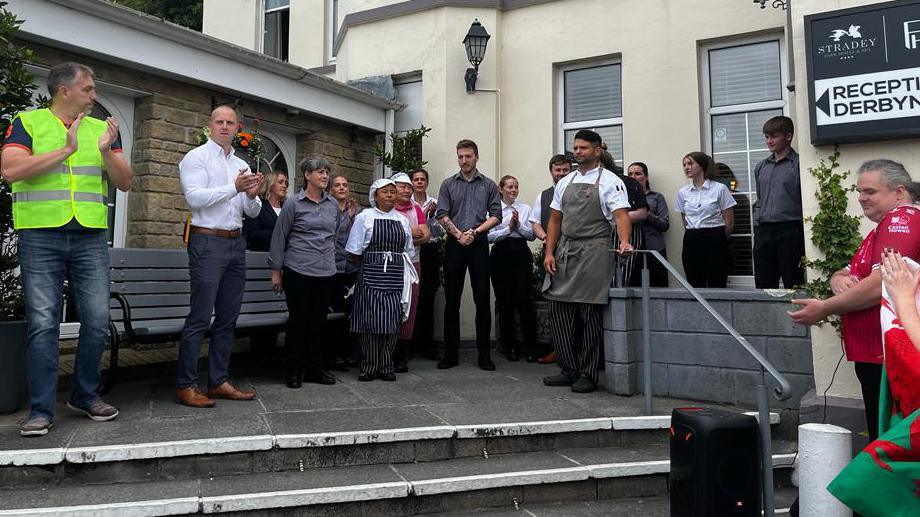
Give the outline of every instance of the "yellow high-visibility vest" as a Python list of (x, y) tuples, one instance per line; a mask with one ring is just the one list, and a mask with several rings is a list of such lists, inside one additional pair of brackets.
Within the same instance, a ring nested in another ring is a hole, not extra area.
[[(97, 143), (108, 125), (103, 121), (85, 116), (82, 120), (77, 133), (78, 147), (76, 152), (47, 172), (12, 183), (14, 228), (19, 229), (42, 228), (56, 228), (64, 225), (74, 218), (84, 227), (107, 229), (107, 205), (108, 183), (103, 171), (103, 159)], [(67, 129), (59, 118), (48, 109), (39, 109), (20, 113), (17, 117), (32, 139), (32, 154), (38, 155), (57, 150), (66, 145)]]

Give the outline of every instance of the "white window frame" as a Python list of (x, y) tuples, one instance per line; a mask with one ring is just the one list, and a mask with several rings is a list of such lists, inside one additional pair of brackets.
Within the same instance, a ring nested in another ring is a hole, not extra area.
[[(258, 25), (259, 29), (256, 43), (259, 53), (265, 54), (264, 48), (265, 32), (265, 18), (267, 14), (291, 9), (290, 3), (285, 6), (275, 8), (267, 11), (265, 7), (266, 0), (261, 0), (259, 3), (259, 14)], [(290, 48), (288, 48), (288, 54), (290, 58)], [(290, 19), (290, 12), (289, 13), (289, 21)], [(290, 33), (290, 26), (289, 28), (289, 35)]]
[(327, 65), (336, 64), (336, 58), (334, 51), (335, 42), (338, 31), (338, 7), (337, 0), (325, 0), (325, 46), (326, 50), (325, 55)]
[[(789, 92), (786, 87), (788, 83), (788, 61), (784, 35), (780, 31), (762, 35), (722, 40), (701, 45), (699, 58), (700, 66), (700, 83), (702, 95), (704, 147), (712, 156), (714, 144), (712, 140), (712, 116), (732, 114), (781, 108), (783, 115), (789, 116)], [(781, 98), (777, 100), (716, 107), (712, 107), (709, 61), (709, 51), (755, 44), (775, 41), (779, 45)], [(734, 275), (728, 277), (728, 287), (754, 287), (754, 276), (744, 276)], [(752, 184), (750, 199), (751, 221), (754, 217), (754, 206), (756, 202), (756, 192)], [(737, 153), (746, 153), (749, 164), (752, 147), (749, 139), (746, 151), (737, 151)], [(753, 235), (751, 235), (751, 252), (753, 255)]]
[(300, 175), (296, 154), (296, 136), (293, 130), (286, 128), (282, 126), (260, 121), (259, 133), (276, 144), (284, 159), (288, 166), (289, 170), (287, 170), (288, 178), (290, 184), (287, 197), (294, 197), (299, 189), (295, 187), (299, 182), (298, 178)]
[[(622, 59), (617, 58), (609, 59), (586, 61), (556, 67), (557, 133), (557, 148), (561, 154), (572, 150), (564, 148), (566, 144), (565, 135), (566, 131), (578, 129), (589, 129), (606, 126), (620, 126), (623, 133), (624, 155), (625, 153), (625, 130), (623, 116), (617, 117), (574, 122), (565, 122), (565, 72), (611, 65), (620, 65), (621, 81), (621, 113), (623, 101), (622, 93), (623, 75)], [(614, 156), (615, 162), (619, 165), (623, 164), (623, 156), (618, 157)]]

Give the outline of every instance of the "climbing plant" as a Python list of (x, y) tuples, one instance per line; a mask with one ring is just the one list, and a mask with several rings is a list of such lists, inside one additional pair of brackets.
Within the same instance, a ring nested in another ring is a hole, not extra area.
[[(814, 194), (818, 202), (818, 214), (805, 219), (812, 224), (812, 242), (820, 251), (822, 258), (804, 258), (804, 265), (818, 274), (803, 286), (810, 297), (826, 298), (832, 295), (829, 280), (833, 273), (847, 266), (861, 241), (859, 230), (859, 217), (847, 214), (848, 194), (855, 191), (855, 185), (844, 185), (851, 172), (847, 170), (842, 170), (839, 161), (840, 151), (836, 147), (834, 153), (826, 159), (821, 159), (818, 165), (809, 169), (809, 173), (818, 180), (818, 185)], [(831, 320), (835, 327), (837, 321)]]

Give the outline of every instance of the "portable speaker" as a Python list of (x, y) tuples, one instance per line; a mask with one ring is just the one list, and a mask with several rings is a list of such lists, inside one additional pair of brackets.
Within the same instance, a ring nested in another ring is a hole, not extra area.
[(670, 432), (670, 517), (757, 517), (761, 515), (761, 469), (757, 422), (755, 417), (713, 409), (688, 407), (673, 409)]

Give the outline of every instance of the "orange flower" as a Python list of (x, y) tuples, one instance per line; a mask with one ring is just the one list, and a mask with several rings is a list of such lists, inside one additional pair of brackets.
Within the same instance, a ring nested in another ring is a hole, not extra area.
[(241, 140), (252, 140), (253, 136), (251, 133), (245, 132), (241, 132), (237, 134), (239, 136)]
[(244, 147), (249, 147), (250, 143), (249, 141), (245, 139), (241, 139), (240, 142), (240, 146), (246, 148)]

